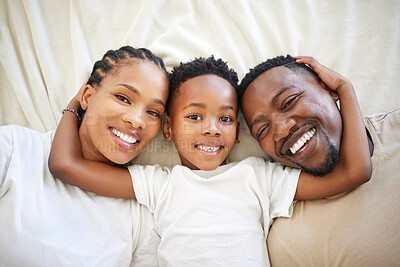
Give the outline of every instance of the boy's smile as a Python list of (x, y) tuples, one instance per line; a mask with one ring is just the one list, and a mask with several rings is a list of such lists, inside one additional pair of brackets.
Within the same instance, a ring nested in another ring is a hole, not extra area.
[(235, 90), (229, 82), (219, 76), (212, 74), (207, 74), (192, 78), (183, 83), (172, 98), (169, 111), (169, 127), (163, 127), (166, 140), (173, 139), (177, 148), (182, 164), (191, 169), (212, 170), (225, 163), (227, 157), (232, 149), (237, 136), (237, 99)]

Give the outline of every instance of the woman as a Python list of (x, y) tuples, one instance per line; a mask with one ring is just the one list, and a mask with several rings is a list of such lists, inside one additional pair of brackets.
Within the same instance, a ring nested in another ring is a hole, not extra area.
[[(0, 130), (0, 137), (2, 148), (0, 152), (0, 215), (0, 265), (11, 266), (99, 266), (156, 265), (155, 249), (157, 240), (152, 231), (153, 223), (152, 218), (146, 209), (129, 200), (109, 198), (93, 194), (62, 182), (51, 175), (47, 163), (52, 143), (54, 132), (42, 133), (18, 126), (2, 126)], [(158, 131), (168, 92), (168, 76), (162, 60), (146, 49), (136, 49), (126, 46), (116, 50), (109, 50), (100, 61), (96, 62), (87, 84), (83, 90), (80, 102), (84, 113), (79, 132), (82, 154), (86, 159), (121, 166), (140, 154)], [(73, 108), (64, 109), (64, 116), (81, 116)], [(70, 102), (76, 104), (76, 99)]]

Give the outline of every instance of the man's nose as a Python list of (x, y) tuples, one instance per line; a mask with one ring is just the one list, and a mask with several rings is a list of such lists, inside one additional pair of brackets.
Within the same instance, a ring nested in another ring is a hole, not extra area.
[(274, 123), (274, 141), (278, 142), (280, 140), (283, 138), (288, 136), (292, 127), (296, 125), (296, 121), (293, 118), (281, 115), (276, 115)]

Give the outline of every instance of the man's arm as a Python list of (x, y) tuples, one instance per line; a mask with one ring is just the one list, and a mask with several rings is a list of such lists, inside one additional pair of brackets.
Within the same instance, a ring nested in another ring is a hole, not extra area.
[(372, 172), (372, 168), (366, 131), (353, 87), (349, 80), (318, 63), (318, 61), (311, 57), (296, 57), (298, 63), (306, 63), (316, 73), (329, 89), (337, 93), (340, 99), (341, 113), (343, 124), (343, 131), (338, 163), (332, 172), (322, 177), (316, 177), (301, 171), (295, 198), (297, 200), (317, 199), (335, 195), (352, 189), (369, 180)]
[[(64, 182), (98, 194), (111, 197), (126, 198), (135, 198), (133, 187), (129, 171), (125, 168), (111, 165), (104, 163), (87, 160), (83, 158), (78, 131), (78, 117), (72, 112), (66, 111), (62, 117), (55, 134), (49, 158), (49, 169), (53, 175)], [(79, 94), (68, 104), (67, 108), (77, 111), (80, 106), (79, 97), (82, 87)]]

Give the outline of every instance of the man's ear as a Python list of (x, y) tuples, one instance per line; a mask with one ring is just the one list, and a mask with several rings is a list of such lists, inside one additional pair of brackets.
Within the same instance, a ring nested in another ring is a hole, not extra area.
[(166, 141), (170, 141), (172, 137), (171, 130), (171, 121), (170, 117), (166, 114), (165, 114), (162, 119), (162, 129), (164, 138)]
[(89, 101), (90, 101), (91, 95), (92, 97), (95, 91), (95, 89), (92, 85), (88, 85), (88, 83), (83, 90), (80, 101), (82, 109), (85, 110), (87, 109)]
[(238, 121), (236, 129), (236, 134), (235, 143), (240, 143), (239, 136), (240, 121), (239, 123)]

